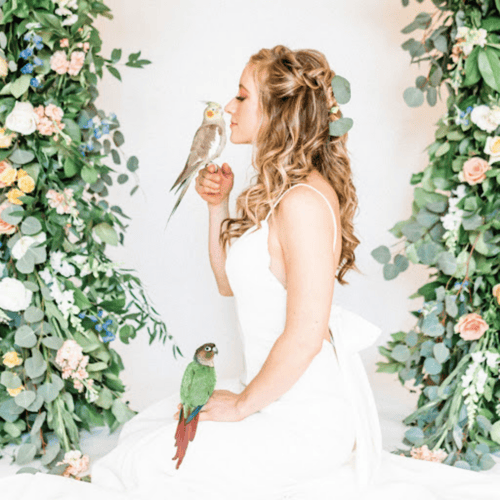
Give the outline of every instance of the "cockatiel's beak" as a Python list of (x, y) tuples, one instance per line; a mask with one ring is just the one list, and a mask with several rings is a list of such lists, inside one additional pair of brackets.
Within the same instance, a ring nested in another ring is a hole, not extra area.
[(216, 354), (218, 354), (218, 350), (217, 347), (214, 347), (213, 352)]

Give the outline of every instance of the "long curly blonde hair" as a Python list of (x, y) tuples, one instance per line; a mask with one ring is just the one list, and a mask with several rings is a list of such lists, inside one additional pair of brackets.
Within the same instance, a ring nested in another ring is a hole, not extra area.
[(331, 80), (335, 75), (323, 54), (315, 50), (291, 50), (281, 44), (271, 49), (263, 49), (250, 57), (249, 62), (253, 67), (254, 75), (259, 91), (259, 102), (262, 113), (262, 121), (254, 143), (252, 163), (256, 171), (256, 181), (238, 196), (236, 203), (238, 217), (224, 219), (221, 224), (220, 243), (224, 249), (231, 239), (240, 236), (252, 226), (262, 227), (260, 221), (265, 218), (278, 198), (293, 185), (304, 181), (314, 169), (327, 179), (336, 192), (339, 200), (342, 235), (342, 248), (336, 278), (341, 285), (349, 283), (342, 278), (350, 268), (362, 273), (355, 264), (354, 250), (360, 242), (355, 235), (352, 221), (358, 205), (356, 191), (353, 184), (349, 158), (346, 147), (347, 134), (337, 138), (329, 135), (329, 123), (340, 118), (342, 114), (339, 109), (332, 113), (331, 108), (337, 105), (331, 86)]

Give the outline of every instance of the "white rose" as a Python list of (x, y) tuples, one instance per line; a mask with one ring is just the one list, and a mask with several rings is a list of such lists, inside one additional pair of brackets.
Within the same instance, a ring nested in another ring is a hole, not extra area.
[(500, 160), (500, 136), (489, 136), (486, 141), (484, 152), (490, 155), (489, 163), (491, 164)]
[(471, 118), (472, 122), (476, 124), (479, 128), (488, 132), (493, 132), (497, 128), (498, 124), (493, 119), (496, 114), (493, 117), (490, 108), (486, 105), (481, 105), (474, 108), (471, 113)]
[(78, 21), (78, 16), (77, 14), (73, 14), (65, 19), (61, 24), (64, 26), (67, 25), (72, 25)]
[(12, 131), (20, 133), (24, 135), (28, 135), (32, 133), (36, 130), (39, 119), (38, 115), (34, 112), (34, 108), (30, 102), (23, 102), (17, 101), (13, 110), (6, 118), (5, 126)]
[(35, 241), (34, 237), (28, 236), (22, 236), (14, 245), (11, 252), (14, 258), (21, 259), (26, 253), (28, 249)]
[(469, 28), (464, 26), (460, 27), (457, 30), (456, 38), (466, 38), (469, 32)]
[(22, 282), (14, 278), (7, 277), (0, 281), (0, 308), (12, 311), (18, 311), (25, 310), (30, 305), (33, 292), (27, 289)]

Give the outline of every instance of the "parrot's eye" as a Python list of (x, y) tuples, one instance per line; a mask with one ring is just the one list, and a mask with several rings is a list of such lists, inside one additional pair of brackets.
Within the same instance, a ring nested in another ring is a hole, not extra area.
[(205, 348), (206, 351), (210, 351), (212, 349), (208, 346), (206, 347)]

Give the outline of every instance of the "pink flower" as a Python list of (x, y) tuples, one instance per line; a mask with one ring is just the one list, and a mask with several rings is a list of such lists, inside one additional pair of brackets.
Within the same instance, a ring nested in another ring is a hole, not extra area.
[(479, 157), (472, 157), (464, 163), (462, 171), (458, 175), (460, 182), (467, 182), (470, 186), (481, 182), (486, 179), (485, 172), (492, 168), (487, 161)]
[(1, 214), (4, 209), (9, 206), (11, 206), (11, 204), (6, 201), (0, 205), (0, 234), (13, 234), (16, 230), (16, 226), (10, 224), (1, 219)]
[(68, 70), (70, 64), (64, 51), (56, 51), (51, 57), (50, 61), (51, 69), (55, 71), (56, 73), (61, 74), (65, 74)]
[(39, 120), (39, 121), (37, 125), (37, 128), (39, 132), (43, 135), (51, 136), (56, 130), (53, 123), (49, 118), (45, 117), (44, 117)]
[(34, 108), (34, 111), (40, 119), (44, 117), (45, 115), (44, 107), (45, 106), (41, 105)]
[[(51, 188), (47, 193), (46, 196), (49, 200), (49, 206), (56, 209), (57, 213), (62, 214), (67, 213), (71, 213), (71, 207), (76, 206), (76, 202), (72, 197), (72, 190), (70, 190), (67, 187), (63, 193), (59, 193)], [(67, 193), (71, 192), (71, 196)]]
[(69, 64), (68, 74), (72, 75), (73, 76), (77, 75), (83, 66), (85, 59), (85, 53), (81, 51), (74, 51), (71, 55), (71, 60)]
[(444, 450), (440, 449), (436, 450), (435, 452), (430, 450), (427, 445), (423, 445), (422, 447), (418, 448), (413, 448), (410, 452), (411, 456), (416, 459), (425, 460), (435, 462), (442, 462), (448, 455)]
[(55, 104), (50, 104), (45, 107), (45, 115), (50, 118), (56, 121), (61, 121), (61, 118), (62, 120), (64, 114), (63, 110), (59, 107), (54, 105)]
[(57, 463), (56, 465), (61, 465), (66, 464), (69, 466), (64, 470), (63, 476), (67, 477), (72, 476), (77, 476), (87, 471), (89, 466), (89, 455), (82, 455), (81, 451), (77, 450), (72, 450), (65, 453), (64, 460)]
[(475, 313), (470, 313), (461, 317), (457, 323), (454, 328), (455, 333), (459, 333), (462, 339), (467, 340), (477, 340), (488, 330), (489, 326), (479, 314)]
[(69, 47), (69, 42), (68, 38), (64, 38), (60, 40), (60, 46), (61, 48), (68, 47)]

